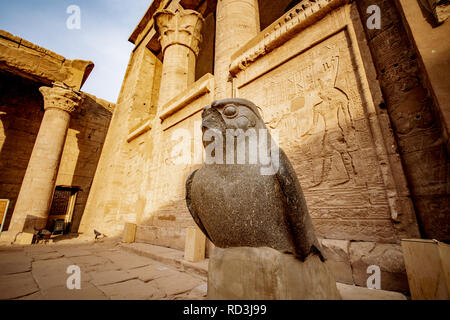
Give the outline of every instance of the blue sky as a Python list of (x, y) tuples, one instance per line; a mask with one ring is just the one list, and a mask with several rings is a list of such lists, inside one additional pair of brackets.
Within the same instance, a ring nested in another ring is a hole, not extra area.
[[(0, 0), (0, 28), (6, 31), (59, 54), (69, 59), (77, 59), (90, 60), (95, 63), (95, 67), (82, 89), (84, 91), (111, 102), (116, 102), (133, 45), (127, 41), (129, 37), (150, 5), (153, 0), (13, 0)], [(71, 30), (66, 27), (66, 22), (70, 15), (66, 11), (70, 5), (78, 5), (81, 10), (81, 30)]]

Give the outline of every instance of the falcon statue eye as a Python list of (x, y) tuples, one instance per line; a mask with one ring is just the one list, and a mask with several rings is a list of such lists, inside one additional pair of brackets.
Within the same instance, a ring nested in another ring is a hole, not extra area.
[(223, 113), (226, 117), (231, 118), (235, 117), (237, 114), (237, 110), (236, 106), (232, 105), (229, 105), (225, 106)]

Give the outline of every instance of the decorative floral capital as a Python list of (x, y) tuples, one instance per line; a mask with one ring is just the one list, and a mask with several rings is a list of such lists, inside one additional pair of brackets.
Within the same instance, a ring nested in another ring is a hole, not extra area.
[(155, 24), (155, 28), (160, 35), (159, 40), (162, 46), (163, 54), (168, 47), (176, 44), (186, 46), (194, 52), (196, 56), (198, 56), (199, 50), (199, 46), (202, 40), (201, 31), (204, 23), (204, 19), (201, 14), (193, 10), (187, 10), (180, 8), (174, 12), (170, 10), (161, 10), (155, 13), (154, 18)]

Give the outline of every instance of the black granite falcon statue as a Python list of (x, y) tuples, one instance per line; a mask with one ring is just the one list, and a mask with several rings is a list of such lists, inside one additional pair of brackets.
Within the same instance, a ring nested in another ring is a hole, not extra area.
[[(203, 109), (202, 118), (203, 142), (206, 153), (205, 164), (189, 176), (186, 183), (186, 198), (187, 206), (195, 222), (208, 238), (217, 246), (222, 248), (235, 247), (270, 247), (280, 251), (294, 254), (303, 262), (310, 254), (318, 254), (323, 259), (298, 178), (287, 156), (273, 141), (256, 106), (250, 101), (242, 99), (225, 99), (214, 102)], [(264, 154), (268, 155), (269, 162), (260, 161)], [(251, 138), (256, 134), (258, 142), (255, 147), (255, 139)], [(273, 172), (267, 171), (267, 166), (271, 167)], [(267, 143), (260, 142), (267, 138)]]

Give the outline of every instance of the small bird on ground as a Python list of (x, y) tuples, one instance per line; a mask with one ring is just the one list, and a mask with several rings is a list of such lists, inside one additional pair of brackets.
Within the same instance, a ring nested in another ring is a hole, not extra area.
[(96, 241), (98, 238), (99, 237), (103, 234), (94, 229), (95, 239)]

